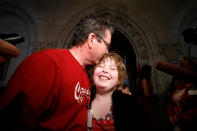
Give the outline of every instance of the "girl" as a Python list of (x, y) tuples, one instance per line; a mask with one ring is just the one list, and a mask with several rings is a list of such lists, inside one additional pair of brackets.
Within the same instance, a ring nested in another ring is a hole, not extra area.
[(99, 64), (96, 65), (93, 72), (92, 78), (94, 85), (91, 92), (92, 99), (91, 104), (91, 109), (93, 113), (92, 124), (92, 128), (90, 125), (89, 129), (90, 128), (94, 131), (101, 131), (105, 130), (112, 131), (117, 130), (115, 131), (122, 130), (138, 130), (136, 131), (145, 130), (149, 130), (150, 127), (148, 123), (149, 123), (145, 112), (142, 107), (133, 96), (125, 94), (123, 94), (119, 91), (115, 89), (122, 86), (124, 83), (126, 76), (126, 71), (125, 66), (122, 59), (118, 54), (114, 53), (108, 53), (100, 60)]

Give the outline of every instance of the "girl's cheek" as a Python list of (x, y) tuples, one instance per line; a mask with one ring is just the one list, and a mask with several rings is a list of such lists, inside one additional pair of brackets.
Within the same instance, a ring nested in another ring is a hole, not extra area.
[(98, 75), (100, 71), (99, 70), (95, 70), (94, 75), (95, 76), (97, 76)]

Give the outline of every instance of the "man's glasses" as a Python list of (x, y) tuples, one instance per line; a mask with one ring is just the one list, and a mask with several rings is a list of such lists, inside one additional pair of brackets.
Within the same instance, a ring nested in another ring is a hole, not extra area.
[(110, 43), (109, 43), (106, 41), (99, 35), (95, 33), (96, 37), (97, 37), (102, 40), (105, 44), (108, 50), (109, 50), (111, 46)]

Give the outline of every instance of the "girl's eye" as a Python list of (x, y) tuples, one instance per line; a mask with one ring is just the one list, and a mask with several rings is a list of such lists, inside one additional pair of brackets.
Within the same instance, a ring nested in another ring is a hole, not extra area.
[(116, 68), (112, 67), (111, 66), (110, 70), (118, 70)]
[(105, 66), (101, 65), (96, 66), (102, 68)]

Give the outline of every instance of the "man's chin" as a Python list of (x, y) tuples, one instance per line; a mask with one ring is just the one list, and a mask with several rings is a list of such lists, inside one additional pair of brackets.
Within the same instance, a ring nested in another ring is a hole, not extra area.
[(91, 64), (93, 65), (97, 65), (99, 62), (99, 60), (95, 61)]
[(92, 62), (87, 65), (85, 66), (93, 66), (99, 64), (95, 62)]
[(96, 65), (100, 62), (99, 61), (102, 57), (101, 58), (97, 58), (97, 60), (92, 60), (90, 64), (91, 65)]

